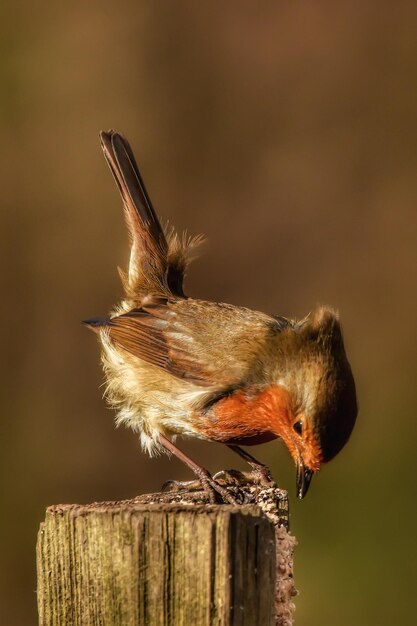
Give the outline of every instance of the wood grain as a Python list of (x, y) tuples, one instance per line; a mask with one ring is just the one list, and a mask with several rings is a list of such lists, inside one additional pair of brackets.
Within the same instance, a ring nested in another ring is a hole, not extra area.
[[(96, 503), (85, 505), (61, 505), (49, 507), (39, 532), (37, 549), (39, 625), (44, 626), (241, 626), (291, 624), (294, 589), (292, 577), (292, 544), (286, 539), (290, 536), (282, 525), (277, 526), (278, 517), (271, 517), (266, 500), (262, 505), (246, 504), (239, 506), (207, 504), (204, 492), (147, 494), (130, 501)], [(280, 491), (280, 506), (285, 517), (285, 493)]]

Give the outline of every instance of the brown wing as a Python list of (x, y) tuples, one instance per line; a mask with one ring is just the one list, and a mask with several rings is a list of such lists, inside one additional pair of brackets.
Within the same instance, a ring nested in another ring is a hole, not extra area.
[(176, 377), (185, 379), (197, 385), (223, 388), (240, 383), (252, 368), (270, 332), (270, 324), (275, 320), (263, 314), (234, 306), (193, 300), (164, 301), (160, 300), (156, 303), (147, 305), (111, 319), (108, 326), (110, 339), (117, 345), (133, 355), (166, 371)]

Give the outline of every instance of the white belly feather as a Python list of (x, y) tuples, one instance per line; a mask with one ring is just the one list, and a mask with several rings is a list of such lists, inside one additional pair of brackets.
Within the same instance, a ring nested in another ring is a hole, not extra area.
[(131, 355), (126, 351), (116, 348), (109, 338), (105, 328), (100, 331), (100, 338), (103, 346), (102, 359), (107, 382), (105, 396), (110, 406), (117, 410), (116, 423), (126, 425), (140, 434), (141, 445), (151, 456), (161, 451), (158, 439), (159, 433), (171, 436), (181, 435), (205, 438), (193, 427), (192, 416), (196, 408), (202, 405), (211, 391), (206, 388), (202, 388), (181, 379), (173, 379), (172, 375)]

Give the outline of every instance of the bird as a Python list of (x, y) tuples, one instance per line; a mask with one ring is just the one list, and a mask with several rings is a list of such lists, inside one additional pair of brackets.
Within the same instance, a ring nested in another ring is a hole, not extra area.
[(296, 465), (296, 492), (299, 499), (304, 498), (314, 475), (340, 452), (350, 437), (358, 412), (355, 382), (345, 349), (338, 311), (329, 306), (319, 305), (301, 320), (268, 314), (243, 307), (191, 298), (184, 293), (184, 277), (203, 237), (180, 236), (172, 227), (163, 227), (153, 207), (130, 145), (122, 134), (111, 130), (100, 132), (101, 146), (121, 196), (130, 242), (130, 256), (126, 272), (118, 268), (125, 295), (108, 316), (89, 319), (83, 322), (98, 335), (106, 383), (105, 395), (109, 405), (116, 410), (116, 423), (126, 425), (139, 434), (142, 448), (152, 456), (162, 452), (175, 456), (193, 471), (202, 487), (209, 492), (210, 501), (234, 501), (226, 487), (203, 467), (183, 452), (175, 443), (178, 436), (223, 443), (246, 460), (258, 478), (268, 484), (273, 482), (269, 469), (241, 447), (282, 439)]

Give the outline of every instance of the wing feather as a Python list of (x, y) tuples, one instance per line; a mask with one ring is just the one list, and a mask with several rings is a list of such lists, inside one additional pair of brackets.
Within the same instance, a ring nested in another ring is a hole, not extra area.
[(197, 385), (218, 388), (239, 384), (252, 368), (270, 332), (272, 318), (262, 313), (253, 312), (243, 308), (194, 300), (181, 300), (171, 301), (161, 299), (113, 318), (108, 323), (109, 336), (114, 343), (139, 359), (163, 369), (172, 375), (186, 380)]

